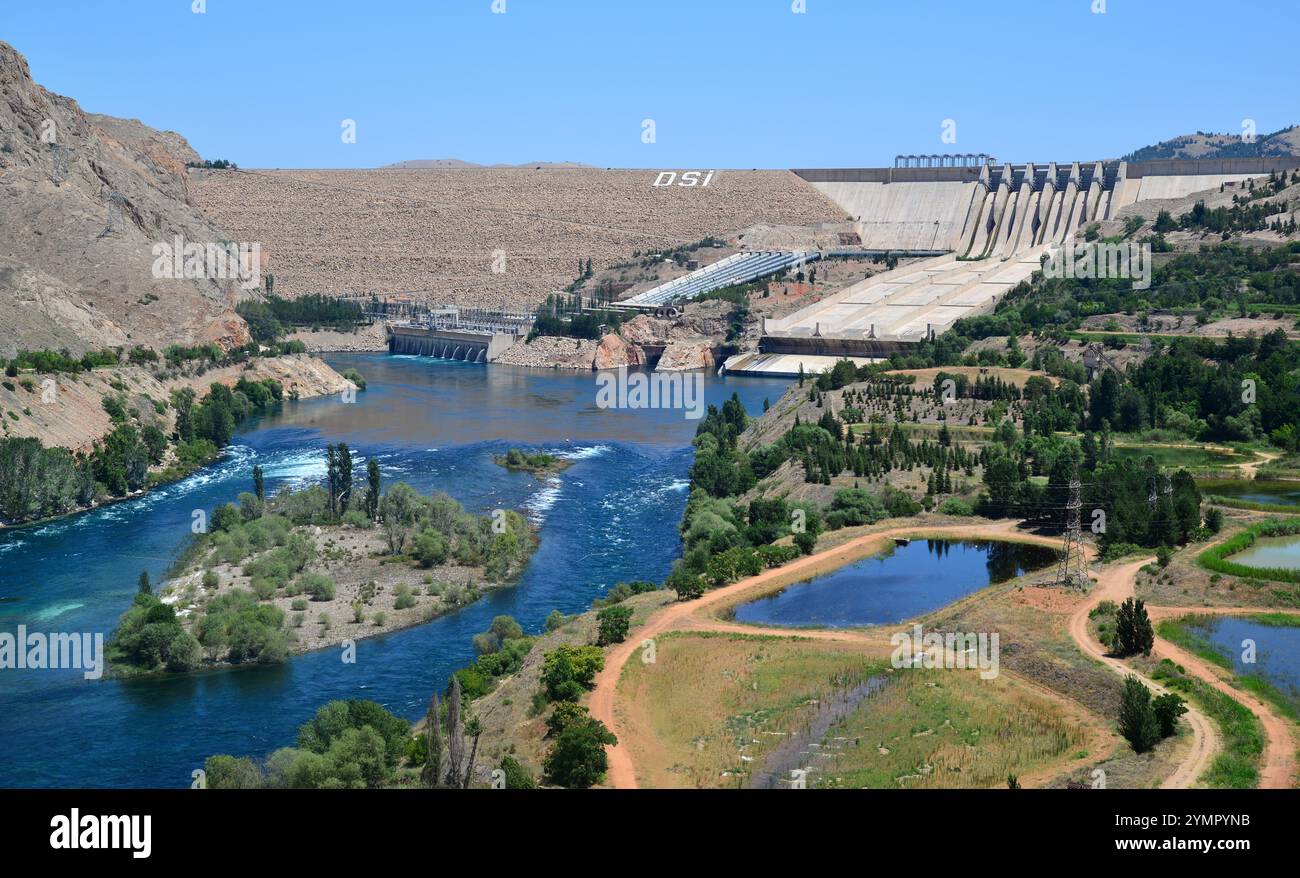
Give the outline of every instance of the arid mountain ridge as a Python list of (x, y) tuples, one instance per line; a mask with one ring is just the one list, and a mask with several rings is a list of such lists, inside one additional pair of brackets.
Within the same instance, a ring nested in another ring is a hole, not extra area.
[(229, 281), (153, 277), (154, 245), (182, 239), (204, 245), (227, 241), (227, 234), (209, 221), (191, 201), (186, 163), (198, 156), (181, 135), (153, 130), (138, 121), (85, 113), (76, 101), (50, 92), (32, 81), (27, 61), (10, 45), (0, 41), (0, 217), (0, 356), (13, 356), (17, 349), (65, 348), (74, 353), (111, 346), (190, 344), (212, 340), (228, 347), (247, 341), (247, 325), (231, 310), (239, 288)]

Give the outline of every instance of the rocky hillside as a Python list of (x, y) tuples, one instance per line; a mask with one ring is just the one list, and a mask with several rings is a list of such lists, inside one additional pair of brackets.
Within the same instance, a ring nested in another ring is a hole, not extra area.
[(1240, 133), (1219, 134), (1203, 132), (1184, 135), (1144, 147), (1124, 156), (1125, 161), (1145, 161), (1161, 159), (1205, 159), (1300, 155), (1300, 126), (1292, 126), (1276, 132), (1258, 135), (1253, 143), (1244, 143)]
[(27, 61), (12, 46), (0, 41), (0, 217), (0, 356), (12, 356), (17, 349), (65, 348), (75, 353), (110, 346), (142, 344), (153, 347), (209, 341), (229, 346), (247, 342), (247, 325), (230, 310), (239, 291), (234, 282), (155, 278), (153, 246), (180, 237), (197, 244), (221, 243), (226, 237), (191, 201), (186, 163), (198, 157), (179, 134), (155, 131), (139, 122), (85, 113), (73, 99), (51, 93), (32, 81)]

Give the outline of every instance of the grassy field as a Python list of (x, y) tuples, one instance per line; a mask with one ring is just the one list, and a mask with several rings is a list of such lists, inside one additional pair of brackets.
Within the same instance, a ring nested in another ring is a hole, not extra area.
[(883, 671), (882, 658), (865, 656), (861, 644), (730, 634), (675, 632), (658, 638), (655, 663), (628, 662), (619, 684), (620, 700), (629, 714), (625, 727), (649, 733), (625, 736), (623, 741), (632, 751), (641, 786), (685, 788), (746, 787), (754, 770), (784, 739), (807, 728), (820, 704), (834, 700), (840, 693)]
[(1114, 452), (1117, 458), (1143, 460), (1149, 456), (1153, 458), (1159, 466), (1169, 468), (1186, 468), (1190, 470), (1222, 469), (1226, 466), (1250, 462), (1254, 456), (1225, 450), (1211, 450), (1204, 448), (1146, 444), (1138, 445), (1115, 445)]
[(932, 386), (939, 373), (954, 375), (964, 375), (974, 382), (978, 377), (987, 380), (995, 377), (1018, 387), (1023, 387), (1029, 378), (1037, 376), (1045, 378), (1055, 385), (1061, 379), (1049, 376), (1045, 372), (1028, 369), (1016, 369), (1003, 367), (951, 366), (889, 371), (884, 374), (915, 376), (916, 380), (914, 386), (918, 388)]
[(884, 652), (867, 656), (861, 643), (702, 632), (677, 632), (660, 639), (655, 664), (629, 663), (619, 684), (628, 727), (642, 730), (622, 739), (632, 750), (642, 786), (700, 787), (784, 786), (792, 768), (806, 768), (808, 787), (984, 787), (1005, 785), (1007, 774), (1052, 773), (1052, 765), (1085, 756), (1087, 733), (1076, 717), (1047, 695), (1007, 673), (986, 682), (975, 672), (890, 668)]
[(1055, 761), (1078, 754), (1087, 740), (1082, 728), (1061, 712), (1055, 702), (1017, 685), (1004, 675), (990, 681), (962, 671), (913, 669), (893, 672), (887, 685), (864, 701), (848, 718), (834, 725), (819, 751), (821, 769), (813, 779), (817, 787), (835, 788), (984, 788), (1005, 785), (1009, 774), (1021, 777)]

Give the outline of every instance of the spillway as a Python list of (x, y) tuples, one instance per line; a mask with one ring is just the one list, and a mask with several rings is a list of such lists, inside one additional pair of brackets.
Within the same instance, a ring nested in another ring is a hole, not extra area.
[(786, 317), (765, 320), (759, 355), (742, 355), (725, 365), (763, 374), (794, 374), (802, 362), (806, 372), (818, 371), (830, 358), (845, 357), (882, 358), (947, 330), (957, 319), (990, 312), (1009, 290), (1032, 276), (1050, 246), (1066, 241), (1086, 225), (1113, 217), (1121, 208), (1144, 200), (1178, 198), (1276, 172), (1300, 169), (1300, 157), (1135, 162), (1111, 161), (849, 169), (803, 169), (794, 172), (835, 201), (852, 218), (865, 250), (943, 250), (949, 253), (866, 278)]

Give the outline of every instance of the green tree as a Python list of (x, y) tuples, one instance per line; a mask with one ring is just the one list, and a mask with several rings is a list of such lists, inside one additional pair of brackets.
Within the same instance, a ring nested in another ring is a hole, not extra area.
[(1187, 712), (1186, 702), (1180, 696), (1174, 693), (1167, 693), (1155, 698), (1153, 702), (1153, 709), (1158, 722), (1161, 737), (1166, 738), (1171, 736), (1176, 732), (1177, 718)]
[(564, 644), (544, 655), (541, 682), (547, 697), (553, 701), (577, 701), (593, 684), (595, 675), (604, 667), (604, 655), (600, 648), (593, 646), (575, 646)]
[(1153, 706), (1149, 689), (1134, 676), (1128, 675), (1125, 680), (1121, 701), (1119, 719), (1119, 730), (1137, 753), (1147, 752), (1160, 740), (1161, 734), (1160, 724)]
[(601, 610), (596, 614), (599, 628), (597, 644), (601, 646), (606, 646), (623, 641), (627, 636), (633, 611), (631, 607), (620, 605), (614, 605)]
[(505, 756), (499, 766), (503, 774), (504, 789), (534, 789), (536, 784), (532, 776), (524, 766), (511, 756)]
[(543, 776), (546, 783), (573, 789), (585, 789), (602, 781), (608, 767), (608, 762), (605, 747), (615, 745), (618, 739), (599, 721), (588, 717), (568, 724), (555, 739), (545, 758), (543, 769)]
[(1114, 646), (1115, 656), (1124, 657), (1138, 654), (1149, 655), (1154, 645), (1154, 630), (1142, 599), (1127, 598), (1119, 607), (1116, 614)]

